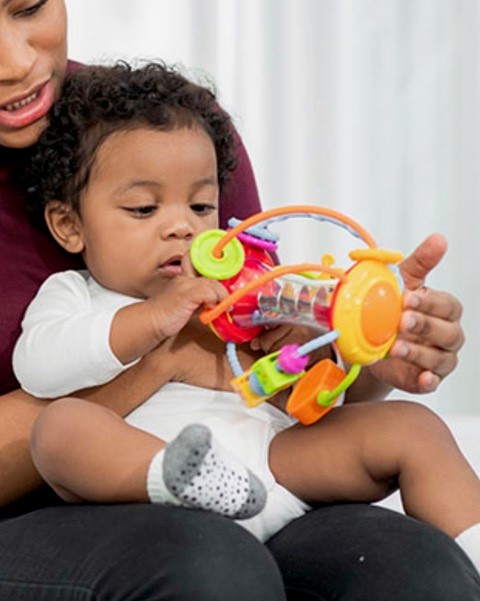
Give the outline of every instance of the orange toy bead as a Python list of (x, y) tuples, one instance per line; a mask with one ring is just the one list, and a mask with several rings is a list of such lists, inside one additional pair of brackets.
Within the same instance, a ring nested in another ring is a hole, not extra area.
[(322, 417), (335, 406), (334, 402), (327, 406), (321, 406), (317, 401), (317, 397), (320, 392), (325, 390), (329, 391), (335, 388), (345, 379), (346, 375), (345, 371), (329, 359), (324, 359), (313, 366), (299, 381), (295, 386), (292, 393), (289, 398), (286, 406), (287, 412), (296, 418), (304, 425), (309, 425), (315, 422)]

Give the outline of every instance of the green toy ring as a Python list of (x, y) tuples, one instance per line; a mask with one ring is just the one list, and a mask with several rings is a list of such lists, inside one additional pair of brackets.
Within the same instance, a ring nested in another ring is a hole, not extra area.
[(218, 229), (204, 231), (194, 239), (190, 250), (190, 254), (193, 266), (202, 276), (217, 280), (225, 280), (233, 277), (238, 274), (244, 265), (245, 255), (243, 247), (241, 243), (237, 238), (233, 238), (223, 249), (221, 258), (214, 257), (213, 250), (226, 233), (224, 230)]

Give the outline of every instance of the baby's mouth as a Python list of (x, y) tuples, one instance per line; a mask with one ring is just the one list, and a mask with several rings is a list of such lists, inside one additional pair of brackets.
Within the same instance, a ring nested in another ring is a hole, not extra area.
[(180, 275), (182, 272), (182, 256), (176, 256), (169, 259), (159, 266), (161, 271), (170, 275)]

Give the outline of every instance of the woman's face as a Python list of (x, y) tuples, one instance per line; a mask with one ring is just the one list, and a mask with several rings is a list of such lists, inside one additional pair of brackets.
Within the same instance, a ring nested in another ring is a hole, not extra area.
[(47, 115), (54, 101), (58, 98), (66, 69), (66, 13), (64, 0), (0, 0), (0, 146), (15, 148), (25, 148), (34, 144), (47, 124)]

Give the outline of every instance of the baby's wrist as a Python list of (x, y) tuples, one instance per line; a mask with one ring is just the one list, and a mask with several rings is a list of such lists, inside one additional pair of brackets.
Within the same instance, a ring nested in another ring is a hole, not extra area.
[(154, 298), (151, 298), (146, 300), (144, 304), (148, 315), (148, 321), (154, 341), (156, 346), (164, 341), (170, 335), (168, 332), (168, 325), (171, 320), (168, 319), (168, 313), (161, 309), (158, 302), (156, 302)]

